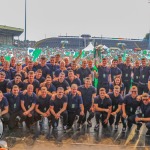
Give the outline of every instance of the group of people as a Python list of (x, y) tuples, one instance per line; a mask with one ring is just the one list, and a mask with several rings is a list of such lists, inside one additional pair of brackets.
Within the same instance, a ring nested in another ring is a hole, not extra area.
[[(150, 136), (150, 106), (149, 95), (148, 93), (150, 89), (150, 68), (145, 58), (141, 58), (141, 62), (137, 60), (134, 65), (131, 65), (131, 61), (130, 57), (127, 57), (125, 62), (122, 62), (122, 58), (120, 55), (117, 59), (113, 59), (111, 66), (107, 65), (108, 58), (103, 58), (101, 63), (97, 65), (91, 60), (87, 60), (83, 59), (81, 65), (78, 64), (77, 60), (70, 61), (68, 57), (61, 58), (59, 54), (50, 57), (48, 61), (45, 56), (41, 56), (39, 62), (34, 63), (29, 57), (25, 57), (25, 64), (18, 63), (16, 58), (12, 56), (10, 63), (6, 61), (4, 56), (0, 56), (0, 115), (4, 125), (8, 125), (9, 129), (12, 130), (18, 126), (18, 123), (25, 121), (27, 127), (29, 130), (34, 123), (41, 123), (42, 117), (47, 117), (49, 126), (52, 126), (56, 131), (61, 117), (63, 121), (62, 122), (64, 131), (72, 128), (75, 120), (77, 120), (77, 131), (87, 122), (88, 127), (92, 127), (92, 119), (96, 119), (96, 124), (94, 128), (95, 132), (99, 131), (100, 121), (103, 128), (107, 128), (109, 126), (114, 126), (114, 130), (118, 130), (118, 126), (120, 121), (122, 122), (122, 132), (125, 132), (131, 129), (133, 124), (137, 125), (136, 133), (137, 131), (138, 133), (143, 123), (145, 123), (148, 130), (145, 135)], [(94, 86), (94, 78), (98, 78), (98, 84), (96, 88)], [(97, 73), (93, 68), (94, 64), (97, 68)]]

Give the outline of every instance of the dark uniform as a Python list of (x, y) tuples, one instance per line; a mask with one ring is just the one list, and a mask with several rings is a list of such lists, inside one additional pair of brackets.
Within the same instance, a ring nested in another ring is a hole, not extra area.
[[(123, 101), (123, 99), (121, 95), (120, 94), (116, 97), (115, 97), (113, 92), (109, 93), (108, 94), (112, 102), (112, 112), (114, 112), (118, 109), (118, 105), (122, 105)], [(121, 117), (121, 111), (117, 113), (116, 118), (115, 125), (118, 125)], [(110, 119), (109, 120), (110, 125), (112, 125), (114, 122), (115, 117), (111, 115)]]
[(56, 91), (58, 87), (63, 87), (65, 91), (66, 90), (67, 90), (68, 87), (70, 87), (67, 81), (66, 80), (62, 81), (64, 82), (54, 81), (51, 83), (56, 87)]
[(59, 70), (59, 65), (52, 65), (51, 63), (47, 63), (47, 65), (52, 72), (53, 76), (55, 72), (58, 68)]
[(148, 93), (148, 81), (150, 73), (150, 67), (147, 66), (143, 67), (141, 65), (140, 70), (140, 76), (138, 88), (138, 93), (140, 96), (143, 92)]
[(112, 67), (110, 68), (111, 76), (111, 81), (114, 81), (115, 76), (120, 75), (122, 74), (121, 70), (117, 67)]
[[(112, 82), (109, 87), (109, 88), (112, 92), (114, 89), (114, 84)], [(124, 84), (122, 82), (122, 85), (120, 87), (120, 94), (123, 90), (124, 92)]]
[[(94, 104), (98, 104), (98, 107), (101, 108), (108, 109), (111, 105), (112, 107), (112, 101), (108, 98), (104, 98), (103, 100), (99, 97), (101, 96), (96, 96), (94, 100)], [(103, 112), (97, 111), (95, 112), (96, 124), (99, 124), (100, 122), (100, 118), (102, 122), (102, 126), (104, 127), (107, 127), (107, 124), (104, 123), (104, 121), (107, 117), (108, 113), (107, 112)]]
[[(128, 123), (128, 128), (131, 128), (132, 127), (132, 123), (129, 118), (131, 117), (129, 116), (135, 115), (136, 110), (137, 108), (140, 104), (140, 102), (135, 99), (137, 98), (133, 98), (132, 99), (131, 94), (127, 94), (129, 95), (126, 95), (123, 101), (123, 104), (125, 104), (125, 110), (128, 117), (127, 121), (128, 119), (127, 125)], [(126, 128), (126, 119), (122, 117), (123, 128)]]
[(54, 74), (56, 76), (54, 77), (59, 77), (59, 75), (62, 71), (65, 75), (66, 78), (68, 75), (68, 70), (63, 70), (63, 71), (59, 69), (57, 69)]
[[(135, 122), (135, 118), (137, 117), (142, 118), (140, 117), (145, 118), (150, 118), (150, 103), (147, 105), (146, 105), (142, 102), (140, 102), (140, 107), (138, 107), (136, 112), (138, 112), (136, 114), (129, 117), (130, 122), (132, 122), (132, 123), (137, 125), (137, 129), (139, 130), (142, 125), (142, 121), (140, 122)], [(146, 126), (150, 133), (150, 120), (149, 122), (145, 122), (146, 124)]]
[(91, 73), (91, 71), (87, 66), (85, 69), (81, 67), (81, 68), (78, 69), (77, 74), (79, 74), (79, 77), (81, 81), (81, 85), (84, 84), (84, 80), (87, 76), (88, 78)]
[(41, 76), (38, 80), (35, 76), (35, 79), (39, 81), (39, 83), (43, 83), (45, 80), (45, 78)]
[[(24, 72), (20, 72), (21, 76), (22, 76), (21, 79), (23, 82), (25, 79), (25, 73)], [(12, 78), (14, 79), (16, 74), (18, 73), (14, 70), (12, 73)]]
[(81, 85), (81, 80), (78, 78), (73, 78), (75, 79), (71, 82), (69, 78), (70, 77), (66, 77), (65, 79), (69, 84), (71, 88), (72, 83), (73, 84), (75, 84), (79, 86)]
[[(5, 98), (4, 96), (0, 102), (0, 111), (2, 112), (5, 108), (5, 107), (9, 106), (8, 103), (6, 96)], [(4, 123), (8, 123), (9, 119), (9, 113), (7, 113), (1, 116)]]
[(109, 90), (109, 79), (108, 78), (111, 73), (110, 70), (110, 68), (101, 66), (99, 66), (98, 69), (98, 80), (97, 93), (98, 96), (99, 92), (100, 87), (101, 88), (105, 88), (107, 93)]
[[(63, 108), (63, 104), (66, 103), (68, 103), (68, 98), (65, 96), (64, 96), (60, 99), (56, 96), (55, 95), (55, 100), (51, 100), (50, 102), (50, 106), (53, 106), (54, 108), (55, 113), (57, 113)], [(63, 126), (66, 126), (67, 125), (68, 115), (67, 110), (63, 112), (62, 111), (61, 115), (63, 118)], [(56, 119), (52, 114), (52, 125), (53, 127), (57, 127), (58, 125), (58, 123), (59, 119)]]
[(2, 93), (6, 93), (7, 91), (6, 92), (7, 85), (9, 81), (8, 79), (4, 79), (4, 81), (0, 82), (0, 91), (2, 91)]
[(5, 72), (6, 76), (5, 79), (7, 79), (12, 80), (13, 78), (13, 72), (14, 70), (13, 69), (9, 69), (8, 71), (2, 69), (1, 71), (0, 69), (0, 72)]
[(126, 89), (126, 93), (124, 94), (128, 94), (130, 89), (131, 83), (131, 74), (132, 70), (131, 66), (127, 66), (125, 63), (124, 66), (122, 70), (122, 80), (124, 84), (124, 88)]
[[(37, 98), (37, 102), (36, 105), (38, 105), (38, 109), (42, 112), (44, 113), (47, 112), (47, 111), (50, 107), (50, 102), (51, 96), (47, 95), (46, 96), (44, 99), (42, 96), (40, 96)], [(40, 114), (36, 113), (35, 114), (35, 119), (36, 121), (41, 120), (42, 116)], [(49, 116), (48, 119), (49, 121), (51, 118), (51, 116)]]
[(38, 80), (34, 79), (33, 83), (28, 83), (30, 82), (26, 83), (24, 81), (24, 90), (28, 88), (26, 87), (30, 84), (32, 84), (34, 88), (33, 91), (35, 93), (36, 93), (36, 89), (39, 89), (40, 85)]
[(117, 66), (122, 72), (124, 65), (124, 63), (121, 63), (117, 64)]
[(9, 105), (9, 112), (10, 118), (8, 124), (9, 128), (12, 129), (15, 127), (17, 122), (16, 123), (16, 118), (19, 117), (21, 118), (21, 122), (22, 121), (24, 120), (24, 116), (22, 115), (21, 104), (22, 94), (20, 93), (16, 96), (12, 94), (14, 93), (6, 93), (3, 95), (7, 98)]
[(84, 85), (80, 85), (82, 86), (78, 87), (78, 91), (82, 92), (81, 93), (84, 107), (84, 113), (85, 115), (82, 121), (83, 124), (86, 120), (86, 117), (88, 111), (89, 113), (89, 117), (87, 119), (88, 120), (90, 121), (94, 116), (94, 114), (90, 109), (92, 105), (92, 95), (95, 94), (96, 94), (96, 90), (95, 87), (91, 86), (88, 88), (87, 89)]
[(56, 87), (51, 83), (49, 87), (46, 83), (45, 86), (46, 87), (48, 92), (53, 93), (51, 92), (56, 92)]
[[(24, 94), (26, 95), (22, 95), (22, 97), (21, 101), (24, 101), (24, 105), (26, 109), (26, 110), (31, 109), (29, 108), (33, 105), (31, 104), (36, 104), (37, 100), (37, 97), (35, 93), (32, 93), (32, 95), (28, 95), (28, 93)], [(32, 114), (32, 117), (25, 116), (25, 120), (27, 127), (31, 127), (29, 126), (34, 123), (34, 114), (35, 114), (33, 109), (30, 113)]]
[(43, 66), (42, 67), (39, 63), (39, 65), (35, 67), (38, 69), (41, 69), (42, 71), (42, 77), (46, 78), (47, 74), (48, 75), (52, 76), (52, 72), (47, 65)]
[(135, 66), (133, 69), (133, 81), (132, 86), (137, 86), (138, 87), (140, 75), (140, 67), (136, 68)]
[(74, 97), (70, 91), (67, 95), (68, 99), (67, 112), (68, 110), (68, 125), (66, 126), (71, 127), (72, 127), (73, 123), (77, 114), (79, 117), (78, 123), (81, 124), (83, 118), (84, 117), (80, 115), (81, 110), (80, 105), (81, 104), (83, 104), (82, 97), (77, 94), (76, 94)]
[(7, 88), (12, 90), (13, 86), (16, 85), (18, 86), (21, 91), (24, 89), (24, 83), (22, 81), (18, 83), (15, 83), (15, 80), (12, 80), (8, 82), (7, 87)]

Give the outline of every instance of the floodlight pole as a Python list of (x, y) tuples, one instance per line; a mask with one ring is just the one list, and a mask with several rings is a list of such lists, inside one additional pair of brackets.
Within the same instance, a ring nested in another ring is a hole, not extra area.
[(26, 42), (26, 0), (25, 1), (25, 27), (24, 38), (24, 42)]

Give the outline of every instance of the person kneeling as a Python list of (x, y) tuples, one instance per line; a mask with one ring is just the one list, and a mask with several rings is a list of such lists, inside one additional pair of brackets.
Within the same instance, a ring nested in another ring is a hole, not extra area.
[(70, 129), (72, 127), (73, 123), (75, 120), (76, 116), (79, 116), (79, 118), (77, 126), (77, 130), (81, 129), (80, 128), (80, 125), (83, 119), (84, 115), (84, 108), (83, 104), (82, 97), (78, 95), (77, 91), (78, 87), (76, 84), (72, 84), (71, 89), (71, 91), (67, 94), (68, 100), (67, 110), (68, 112), (68, 123), (67, 128)]
[(141, 97), (141, 101), (142, 100), (140, 104), (140, 106), (137, 110), (136, 113), (137, 111), (136, 115), (130, 116), (129, 119), (132, 123), (137, 124), (137, 128), (136, 130), (138, 133), (142, 125), (142, 123), (145, 123), (148, 130), (147, 129), (146, 136), (150, 136), (150, 106), (149, 95), (147, 93), (143, 93)]
[(68, 114), (66, 110), (67, 108), (67, 103), (68, 99), (67, 98), (64, 94), (64, 89), (62, 87), (58, 87), (57, 90), (57, 91), (56, 95), (53, 95), (50, 102), (50, 109), (52, 116), (52, 125), (55, 131), (56, 130), (57, 130), (58, 125), (59, 121), (59, 119), (62, 115), (63, 119), (63, 127), (65, 132), (67, 128), (67, 124)]
[(112, 106), (112, 101), (108, 98), (106, 98), (106, 90), (104, 88), (100, 88), (99, 93), (99, 95), (95, 97), (94, 102), (94, 106), (96, 113), (95, 111), (96, 125), (94, 129), (96, 131), (100, 130), (99, 129), (99, 124), (100, 122), (99, 121), (101, 117), (102, 125), (105, 129), (106, 128), (111, 114)]

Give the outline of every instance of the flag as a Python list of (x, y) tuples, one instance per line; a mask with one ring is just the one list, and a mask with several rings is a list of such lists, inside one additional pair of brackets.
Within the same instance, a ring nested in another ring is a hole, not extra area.
[(34, 63), (36, 61), (40, 55), (42, 51), (41, 49), (35, 49), (32, 55)]
[(32, 55), (35, 50), (34, 48), (28, 48), (28, 55)]

